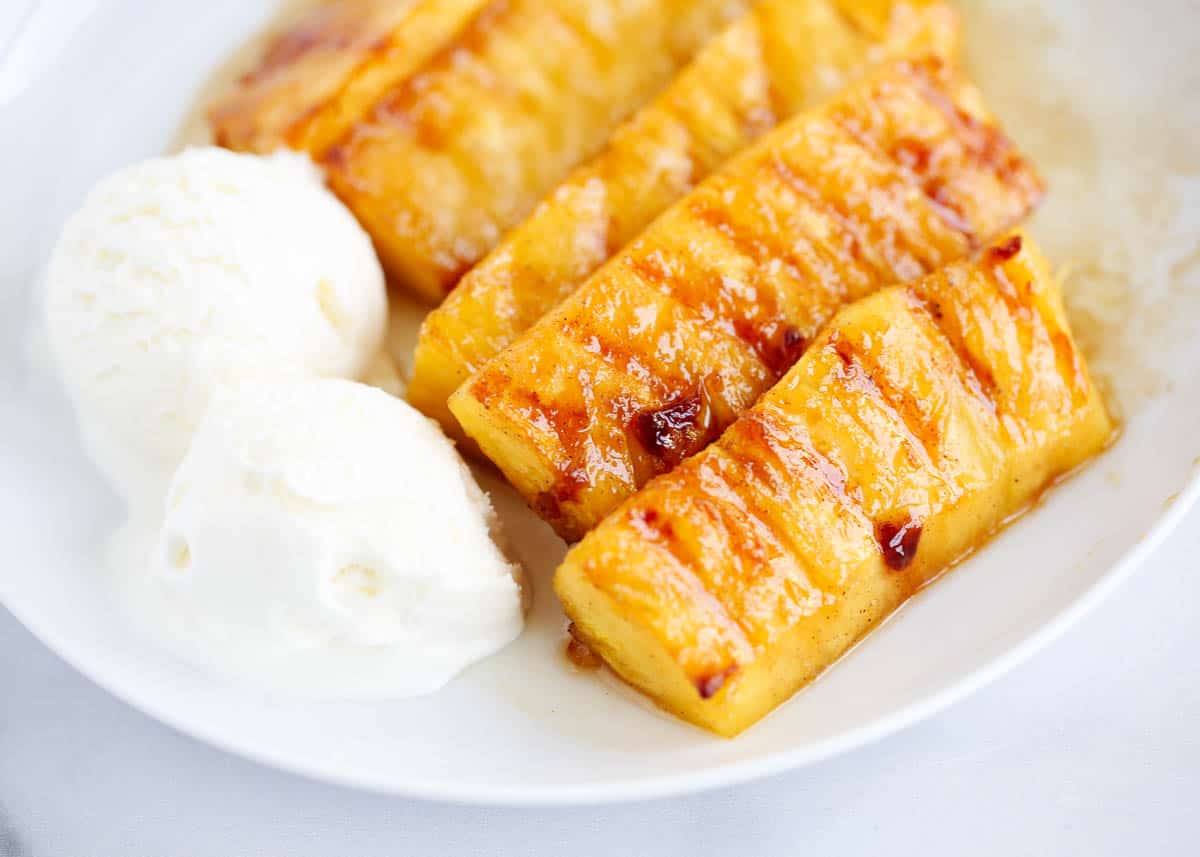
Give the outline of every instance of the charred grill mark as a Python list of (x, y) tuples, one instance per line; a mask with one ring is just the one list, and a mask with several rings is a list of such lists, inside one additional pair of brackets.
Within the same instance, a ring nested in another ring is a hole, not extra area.
[(997, 392), (997, 386), (994, 375), (989, 367), (979, 361), (960, 339), (948, 335), (945, 328), (938, 327), (960, 359), (962, 367), (968, 375), (970, 389), (994, 411), (998, 413), (1002, 410)]
[(698, 223), (721, 235), (729, 243), (736, 254), (752, 260), (757, 266), (773, 258), (780, 258), (784, 255), (780, 248), (768, 245), (769, 237), (732, 220), (726, 207), (712, 198), (713, 194), (701, 193), (689, 202), (688, 210)]
[(782, 340), (782, 344), (784, 349), (789, 352), (802, 352), (806, 346), (806, 340), (800, 330), (794, 327), (789, 326), (783, 331)]
[[(662, 490), (652, 493), (642, 507), (637, 525), (655, 530), (671, 543), (663, 543), (701, 586), (705, 594), (747, 641), (761, 640), (761, 628), (754, 614), (746, 611), (743, 598), (756, 581), (778, 573), (779, 560), (795, 562), (786, 544), (737, 489), (722, 466), (720, 453), (707, 452), (690, 461), (667, 477)], [(648, 524), (646, 512), (651, 503), (663, 509), (666, 519), (661, 515)], [(672, 522), (679, 522), (687, 530), (677, 536)]]
[(985, 281), (1000, 299), (1008, 315), (1008, 321), (1013, 327), (1017, 336), (1021, 353), (1027, 356), (1025, 366), (1031, 365), (1032, 352), (1038, 345), (1039, 334), (1047, 335), (1042, 319), (1032, 302), (1032, 295), (1027, 292), (1023, 295), (1012, 282), (1003, 264), (985, 264), (978, 267)]
[[(771, 540), (780, 559), (770, 562), (773, 569), (768, 587), (779, 599), (788, 615), (807, 614), (819, 607), (824, 598), (824, 590), (814, 579), (809, 551), (803, 544), (803, 535), (792, 525), (785, 500), (777, 488), (779, 472), (767, 473), (768, 466), (762, 459), (740, 457), (718, 446), (715, 461), (721, 462), (722, 472), (739, 501), (739, 511), (764, 531)], [(764, 569), (768, 564), (764, 562), (758, 565)]]
[(696, 393), (675, 400), (661, 407), (639, 412), (632, 420), (632, 432), (646, 451), (656, 459), (660, 471), (673, 469), (686, 458), (705, 446), (712, 438), (715, 428), (711, 409), (705, 389), (701, 387)]
[[(448, 140), (446, 133), (431, 111), (417, 109), (434, 79), (439, 75), (450, 72), (468, 55), (477, 55), (484, 50), (492, 34), (513, 11), (510, 0), (492, 0), (474, 13), (458, 35), (433, 53), (422, 66), (401, 82), (375, 106), (365, 121), (352, 126), (333, 149), (353, 146), (358, 139), (369, 139), (380, 125), (392, 125), (406, 128), (420, 146), (433, 150), (446, 149)], [(331, 162), (328, 154), (322, 161), (327, 164), (344, 163), (347, 157), (343, 151)]]
[[(708, 612), (721, 629), (728, 631), (735, 636), (735, 643), (748, 649), (751, 645), (745, 627), (709, 589), (697, 572), (697, 563), (681, 542), (675, 531), (671, 517), (675, 513), (668, 509), (666, 515), (660, 514), (657, 509), (642, 502), (635, 502), (626, 514), (626, 519), (635, 533), (647, 544), (655, 546), (664, 560), (669, 563), (670, 573), (694, 595), (696, 609)], [(639, 496), (643, 501), (648, 495), (644, 494)], [(731, 667), (736, 670), (736, 663)]]
[[(575, 307), (571, 317), (563, 324), (562, 333), (584, 351), (599, 357), (606, 363), (630, 375), (629, 367), (637, 361), (637, 354), (631, 343), (608, 325), (600, 323), (601, 319), (611, 320), (616, 311), (616, 303), (609, 298), (617, 294), (627, 285), (618, 277), (602, 275), (606, 287), (596, 291), (591, 302)], [(670, 276), (650, 255), (632, 254), (625, 258), (629, 274), (640, 284), (657, 293), (667, 294), (659, 287), (667, 282)]]
[[(538, 493), (528, 505), (533, 511), (549, 523), (574, 528), (574, 522), (566, 505), (578, 502), (580, 496), (590, 485), (585, 466), (577, 455), (569, 458), (570, 464), (564, 468), (558, 468), (558, 479), (552, 488)], [(582, 533), (566, 539), (568, 543), (572, 543), (582, 537)]]
[(915, 559), (923, 529), (922, 523), (915, 521), (910, 515), (905, 515), (898, 520), (878, 522), (875, 527), (875, 537), (882, 553), (885, 564), (893, 571), (902, 571), (908, 568)]
[[(867, 151), (888, 162), (900, 167), (902, 173), (930, 202), (933, 209), (948, 227), (962, 236), (969, 248), (978, 247), (979, 239), (972, 225), (963, 213), (960, 206), (947, 190), (950, 186), (940, 171), (946, 161), (945, 150), (958, 141), (951, 132), (939, 150), (920, 140), (903, 138), (890, 148), (883, 146), (879, 140), (865, 129), (847, 109), (830, 110), (830, 117), (836, 126)], [(921, 259), (927, 271), (936, 266), (937, 260)], [(910, 246), (909, 251), (920, 257)]]
[[(727, 628), (736, 630), (738, 637), (749, 645), (748, 633), (739, 618), (730, 613), (728, 608), (709, 587), (701, 575), (702, 565), (684, 543), (676, 532), (673, 520), (677, 515), (687, 520), (687, 514), (678, 508), (665, 509), (666, 514), (660, 514), (656, 508), (643, 503), (634, 506), (629, 512), (628, 519), (634, 530), (644, 540), (657, 546), (669, 556), (677, 574), (697, 597), (705, 602)], [(678, 470), (670, 479), (679, 480)], [(693, 495), (687, 494), (688, 500), (694, 500)], [(673, 486), (678, 491), (680, 482)], [(654, 498), (661, 501), (663, 496)]]
[(772, 456), (783, 473), (794, 473), (800, 469), (817, 477), (831, 498), (850, 513), (857, 515), (865, 514), (860, 492), (851, 484), (845, 471), (827, 456), (815, 448), (808, 439), (799, 437), (796, 433), (775, 426), (768, 415), (756, 409), (751, 409), (739, 421), (739, 429), (748, 435), (747, 441), (757, 449)]
[[(799, 261), (769, 235), (737, 223), (719, 203), (706, 194), (701, 194), (691, 202), (688, 209), (697, 224), (706, 227), (725, 241), (733, 253), (752, 262), (757, 271), (772, 261), (782, 262), (789, 270), (790, 278), (794, 281), (802, 279)], [(740, 319), (730, 319), (735, 334), (750, 346), (764, 363), (774, 370), (769, 358), (771, 346), (763, 330), (782, 321), (778, 302), (775, 293), (782, 285), (778, 282), (767, 284), (761, 282), (761, 275), (754, 278), (756, 301), (747, 307), (745, 299), (732, 294), (727, 284), (714, 274), (707, 290), (720, 295), (731, 310), (740, 303), (749, 311)], [(752, 321), (748, 315), (758, 316)]]
[(512, 389), (513, 380), (511, 375), (498, 366), (491, 366), (466, 382), (469, 387), (470, 395), (475, 399), (486, 409), (490, 409), (503, 398), (506, 393)]
[(714, 526), (728, 535), (731, 548), (727, 564), (733, 566), (736, 577), (748, 586), (761, 578), (774, 576), (780, 560), (801, 567), (795, 551), (786, 535), (778, 530), (756, 500), (741, 474), (737, 460), (718, 444), (703, 455), (685, 475), (691, 489)]
[(952, 76), (946, 63), (937, 57), (924, 60), (906, 63), (912, 81), (926, 102), (943, 114), (954, 130), (954, 136), (963, 148), (964, 154), (979, 168), (992, 174), (1014, 195), (1018, 197), (1028, 206), (1038, 202), (1043, 192), (1042, 181), (1031, 164), (1022, 157), (1010, 139), (995, 125), (973, 116), (956, 103), (950, 94)]
[(564, 506), (579, 499), (580, 494), (590, 483), (586, 457), (586, 448), (591, 420), (586, 408), (565, 408), (557, 404), (543, 401), (538, 392), (522, 384), (512, 384), (506, 373), (495, 378), (492, 373), (485, 373), (472, 385), (472, 394), (484, 407), (500, 406), (519, 422), (550, 433), (557, 439), (560, 449), (545, 462), (554, 473), (555, 480), (551, 488), (538, 493), (530, 503), (531, 508), (546, 520), (553, 522), (568, 522)]
[(579, 436), (585, 433), (590, 422), (586, 409), (566, 408), (543, 401), (536, 390), (520, 385), (510, 388), (515, 405), (530, 424), (548, 429), (562, 440)]
[[(939, 337), (943, 339), (957, 359), (954, 365), (964, 386), (995, 414), (1001, 410), (995, 378), (991, 368), (980, 361), (969, 348), (956, 324), (947, 324), (944, 311), (939, 301), (920, 294), (910, 289), (908, 294), (912, 303), (927, 315), (930, 325)], [(945, 275), (940, 272), (932, 276), (944, 279)]]
[(661, 251), (653, 251), (647, 252), (648, 248), (639, 246), (625, 257), (625, 265), (629, 271), (633, 275), (645, 285), (657, 292), (674, 298), (672, 286), (675, 279), (674, 275), (664, 266), (659, 263), (661, 260), (657, 258)]
[[(877, 281), (881, 278), (881, 273), (872, 261), (864, 257), (863, 248), (869, 242), (867, 225), (863, 223), (851, 212), (841, 206), (838, 200), (824, 197), (798, 167), (787, 160), (783, 151), (777, 151), (768, 160), (768, 167), (779, 181), (824, 215), (840, 235), (842, 241), (822, 242), (838, 255), (843, 264), (852, 269), (856, 268), (870, 280)], [(837, 295), (844, 298), (848, 290), (844, 275), (832, 278), (818, 277), (819, 281), (831, 295)]]
[(349, 161), (349, 149), (352, 144), (346, 140), (330, 146), (323, 154), (320, 159), (323, 166), (330, 172), (336, 175), (344, 173)]
[(936, 422), (930, 418), (920, 403), (907, 394), (885, 381), (883, 374), (872, 358), (840, 334), (834, 334), (828, 342), (843, 364), (843, 371), (848, 380), (858, 381), (863, 392), (875, 398), (892, 413), (908, 439), (910, 448), (920, 451), (932, 466), (937, 467), (942, 459), (940, 447), (941, 431)]
[(710, 448), (717, 461), (722, 462), (727, 481), (753, 515), (762, 521), (786, 555), (803, 577), (803, 592), (792, 586), (793, 581), (787, 578), (788, 591), (799, 608), (806, 600), (811, 607), (813, 593), (828, 592), (827, 587), (814, 580), (814, 560), (803, 534), (794, 526), (790, 503), (792, 496), (821, 496), (839, 509), (838, 517), (850, 527), (871, 528), (858, 491), (848, 484), (845, 472), (813, 447), (803, 431), (782, 430), (771, 424), (770, 416), (756, 408), (751, 410), (739, 421), (738, 426)]
[[(795, 291), (823, 280), (818, 270), (795, 252), (794, 248), (802, 241), (812, 252), (816, 252), (805, 235), (793, 234), (791, 248), (767, 230), (758, 230), (734, 220), (722, 206), (706, 195), (694, 199), (688, 209), (697, 222), (724, 238), (733, 252), (752, 261), (758, 272), (777, 263), (783, 267), (774, 278), (760, 273), (754, 279), (756, 302), (749, 309), (758, 318), (733, 320), (735, 334), (751, 347), (762, 362), (778, 379), (799, 359), (807, 344), (807, 334), (788, 319), (780, 308), (777, 293), (784, 290)], [(715, 276), (710, 291), (728, 294), (728, 287)], [(835, 291), (839, 297), (844, 291), (844, 286), (839, 283), (826, 291)], [(745, 303), (744, 299), (730, 295), (730, 303)]]

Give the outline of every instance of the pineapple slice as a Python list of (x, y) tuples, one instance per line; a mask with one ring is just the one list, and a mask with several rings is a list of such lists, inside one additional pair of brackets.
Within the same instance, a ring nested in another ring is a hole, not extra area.
[(305, 151), (318, 157), (337, 140), (393, 86), (410, 75), (471, 20), (487, 0), (335, 0), (315, 8), (272, 41), (257, 68), (244, 77), (239, 88), (214, 106), (209, 114), (216, 142), (228, 148), (261, 153), (284, 147)]
[(650, 99), (711, 36), (750, 6), (750, 0), (492, 0), (422, 68), (395, 87), (322, 158), (330, 183), (372, 235), (385, 268), (394, 281), (435, 303), (574, 166), (600, 149), (610, 132), (631, 112)]
[(931, 51), (949, 57), (956, 53), (959, 30), (955, 10), (939, 0), (764, 0), (707, 45), (662, 94), (617, 130), (602, 153), (576, 170), (518, 227), (463, 279), (422, 325), (408, 399), (462, 442), (462, 433), (446, 405), (451, 394), (470, 376), (576, 288), (608, 258), (724, 161), (782, 120), (833, 94), (843, 83), (883, 57)]
[(930, 58), (889, 62), (822, 107), (786, 123), (730, 163), (669, 210), (579, 289), (454, 393), (449, 406), (465, 432), (565, 539), (577, 539), (654, 475), (665, 472), (712, 440), (790, 367), (839, 306), (890, 284), (914, 279), (968, 253), (1019, 221), (1042, 194), (1039, 178), (997, 128), (984, 118), (976, 90), (940, 59)]
[(813, 679), (922, 586), (983, 542), (1010, 517), (1029, 506), (1042, 490), (1104, 448), (1114, 429), (1070, 335), (1056, 284), (1029, 238), (1017, 234), (973, 261), (956, 264), (912, 285), (887, 288), (842, 310), (793, 369), (714, 444), (628, 501), (575, 548), (556, 572), (555, 588), (582, 639), (626, 680), (678, 716), (724, 736), (736, 736)]

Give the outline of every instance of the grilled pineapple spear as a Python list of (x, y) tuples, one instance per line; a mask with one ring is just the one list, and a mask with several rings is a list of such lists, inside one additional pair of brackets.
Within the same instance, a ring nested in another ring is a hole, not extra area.
[(829, 96), (842, 84), (884, 57), (932, 51), (948, 58), (956, 53), (959, 30), (955, 10), (939, 0), (765, 0), (711, 41), (660, 95), (615, 131), (603, 152), (576, 170), (463, 279), (422, 325), (408, 398), (462, 442), (462, 433), (446, 404), (458, 386), (576, 288), (607, 259), (720, 164), (781, 121)]
[(840, 305), (893, 283), (911, 280), (963, 255), (1021, 219), (1042, 193), (1039, 179), (999, 130), (985, 118), (976, 91), (943, 61), (930, 58), (888, 63), (825, 105), (781, 126), (681, 200), (557, 308), (461, 386), (449, 403), (462, 428), (563, 538), (577, 539), (654, 475), (668, 470), (713, 439), (791, 366)]
[(555, 587), (579, 636), (629, 682), (676, 715), (726, 737), (738, 734), (809, 682), (923, 585), (977, 546), (1053, 482), (1104, 448), (1113, 428), (1070, 336), (1056, 284), (1028, 238), (1017, 234), (970, 262), (956, 264), (908, 287), (890, 287), (842, 310), (793, 369), (712, 446), (644, 488), (573, 549), (556, 573)]
[(467, 269), (487, 253), (574, 166), (600, 149), (612, 129), (665, 85), (707, 39), (748, 8), (751, 0), (490, 0), (463, 29), (420, 68), (395, 87), (322, 158), (331, 185), (372, 235), (385, 268), (393, 279), (431, 302), (439, 302)]
[(237, 150), (263, 152), (285, 147), (320, 155), (372, 107), (382, 95), (421, 66), (483, 7), (487, 0), (335, 0), (316, 7), (272, 40), (258, 66), (242, 79), (239, 88), (211, 108), (210, 119), (217, 144)]

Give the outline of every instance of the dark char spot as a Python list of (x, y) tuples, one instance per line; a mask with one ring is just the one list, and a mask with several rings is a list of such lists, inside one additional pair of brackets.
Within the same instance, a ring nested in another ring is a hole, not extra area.
[(669, 467), (674, 467), (699, 448), (708, 437), (711, 429), (711, 415), (703, 394), (697, 393), (679, 399), (660, 408), (640, 412), (633, 419), (633, 428), (638, 440), (647, 451)]
[(881, 549), (885, 563), (891, 570), (900, 571), (906, 569), (914, 560), (922, 533), (922, 524), (908, 518), (900, 522), (880, 522), (875, 525), (875, 537)]
[(987, 259), (990, 264), (1000, 264), (1005, 262), (1017, 255), (1022, 249), (1022, 235), (1013, 235), (1005, 241), (989, 248), (987, 252)]

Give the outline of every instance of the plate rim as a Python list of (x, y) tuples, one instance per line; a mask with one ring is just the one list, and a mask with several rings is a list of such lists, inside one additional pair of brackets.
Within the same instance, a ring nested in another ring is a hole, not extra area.
[(1016, 668), (1062, 636), (1134, 575), (1153, 555), (1200, 502), (1200, 459), (1194, 460), (1171, 504), (1157, 513), (1143, 535), (1090, 580), (1084, 588), (1030, 632), (932, 693), (828, 738), (792, 748), (760, 752), (746, 759), (702, 764), (688, 771), (609, 779), (603, 782), (565, 785), (520, 785), (446, 781), (387, 773), (349, 773), (335, 764), (298, 760), (286, 751), (257, 747), (201, 720), (156, 697), (149, 685), (124, 678), (104, 659), (63, 643), (65, 636), (35, 608), (21, 609), (0, 585), (0, 603), (32, 636), (81, 676), (131, 708), (180, 734), (238, 758), (313, 781), (375, 794), (460, 805), (531, 808), (603, 805), (688, 795), (745, 783), (799, 769), (871, 745), (946, 710)]
[(516, 787), (471, 783), (456, 785), (420, 778), (399, 782), (396, 778), (369, 774), (350, 774), (333, 766), (296, 760), (287, 753), (251, 747), (201, 723), (191, 723), (146, 692), (125, 685), (58, 642), (56, 632), (21, 611), (0, 594), (0, 603), (42, 644), (83, 677), (133, 709), (187, 737), (231, 755), (282, 772), (317, 782), (375, 794), (458, 805), (529, 808), (596, 806), (683, 796), (746, 783), (805, 767), (875, 743), (946, 710), (1011, 671), (1063, 635), (1141, 568), (1200, 501), (1200, 462), (1195, 461), (1183, 487), (1145, 534), (1078, 596), (1027, 637), (931, 695), (823, 741), (740, 760), (715, 764), (696, 771), (655, 775), (591, 784)]

